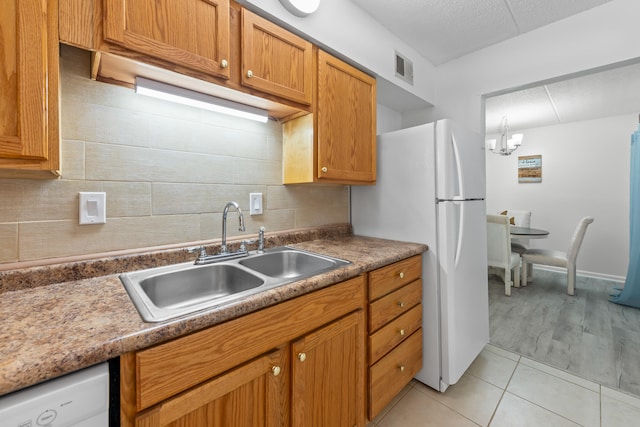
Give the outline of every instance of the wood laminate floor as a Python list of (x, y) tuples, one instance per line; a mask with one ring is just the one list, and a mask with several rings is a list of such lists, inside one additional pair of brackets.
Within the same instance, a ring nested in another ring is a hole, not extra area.
[(609, 295), (619, 283), (587, 277), (577, 277), (576, 296), (566, 295), (566, 275), (556, 272), (534, 269), (533, 281), (526, 287), (514, 288), (510, 297), (504, 296), (504, 286), (497, 276), (489, 276), (490, 324), (490, 341), (492, 345), (516, 353), (547, 365), (555, 367), (607, 386), (640, 396), (640, 309), (618, 305), (608, 301)]

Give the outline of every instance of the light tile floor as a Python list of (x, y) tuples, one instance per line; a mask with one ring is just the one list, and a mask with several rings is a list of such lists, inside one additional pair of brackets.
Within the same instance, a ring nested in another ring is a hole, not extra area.
[(394, 400), (368, 427), (481, 426), (503, 427), (533, 426), (580, 426), (613, 427), (640, 426), (640, 398), (604, 386), (488, 344), (458, 383), (451, 387), (444, 393), (440, 393), (414, 380)]

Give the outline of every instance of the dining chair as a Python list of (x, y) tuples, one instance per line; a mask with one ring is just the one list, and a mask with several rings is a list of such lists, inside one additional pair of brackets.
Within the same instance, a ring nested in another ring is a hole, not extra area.
[(505, 288), (505, 295), (510, 296), (511, 292), (512, 281), (511, 271), (514, 270), (513, 283), (515, 287), (520, 287), (520, 263), (521, 259), (520, 255), (511, 251), (511, 238), (509, 229), (510, 225), (508, 217), (503, 215), (495, 215), (487, 214), (487, 250), (488, 266), (500, 269), (503, 277)]
[[(500, 212), (500, 214), (509, 217), (511, 224), (518, 227), (531, 227), (531, 211), (523, 210), (505, 210)], [(511, 243), (511, 250), (522, 256), (523, 253), (529, 249), (529, 239), (525, 238), (512, 238)], [(530, 264), (528, 271), (528, 280), (532, 280), (532, 267)], [(526, 286), (526, 281), (522, 283)]]
[(530, 264), (539, 264), (567, 268), (567, 292), (570, 296), (575, 294), (576, 266), (577, 256), (586, 232), (587, 226), (595, 220), (591, 217), (584, 217), (579, 222), (571, 238), (567, 252), (547, 249), (529, 249), (522, 254), (522, 281), (527, 280), (527, 271)]
[[(506, 215), (510, 220), (513, 225), (519, 227), (531, 227), (531, 211), (521, 210), (505, 210), (500, 212), (501, 215)], [(528, 247), (529, 239), (512, 239), (511, 245), (513, 250), (519, 253), (524, 252)], [(513, 221), (510, 219), (513, 218)]]

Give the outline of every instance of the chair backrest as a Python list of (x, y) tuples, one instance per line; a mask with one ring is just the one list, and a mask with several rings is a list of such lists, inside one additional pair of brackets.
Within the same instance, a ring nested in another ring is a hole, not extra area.
[(497, 267), (508, 268), (510, 262), (511, 252), (511, 243), (509, 217), (502, 215), (495, 215), (487, 214), (487, 253), (489, 266)]
[(580, 220), (574, 232), (569, 244), (569, 248), (567, 252), (567, 258), (569, 262), (575, 263), (577, 256), (586, 232), (587, 226), (593, 222), (595, 218), (589, 217), (585, 217)]
[(502, 215), (506, 215), (511, 218), (512, 216), (514, 219), (514, 225), (520, 227), (531, 227), (531, 211), (521, 210), (507, 210), (501, 212)]

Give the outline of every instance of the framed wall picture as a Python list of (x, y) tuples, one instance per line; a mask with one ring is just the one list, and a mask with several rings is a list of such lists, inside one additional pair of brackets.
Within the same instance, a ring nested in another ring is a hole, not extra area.
[(542, 178), (541, 155), (533, 155), (529, 156), (518, 156), (518, 183), (534, 183), (541, 182)]

